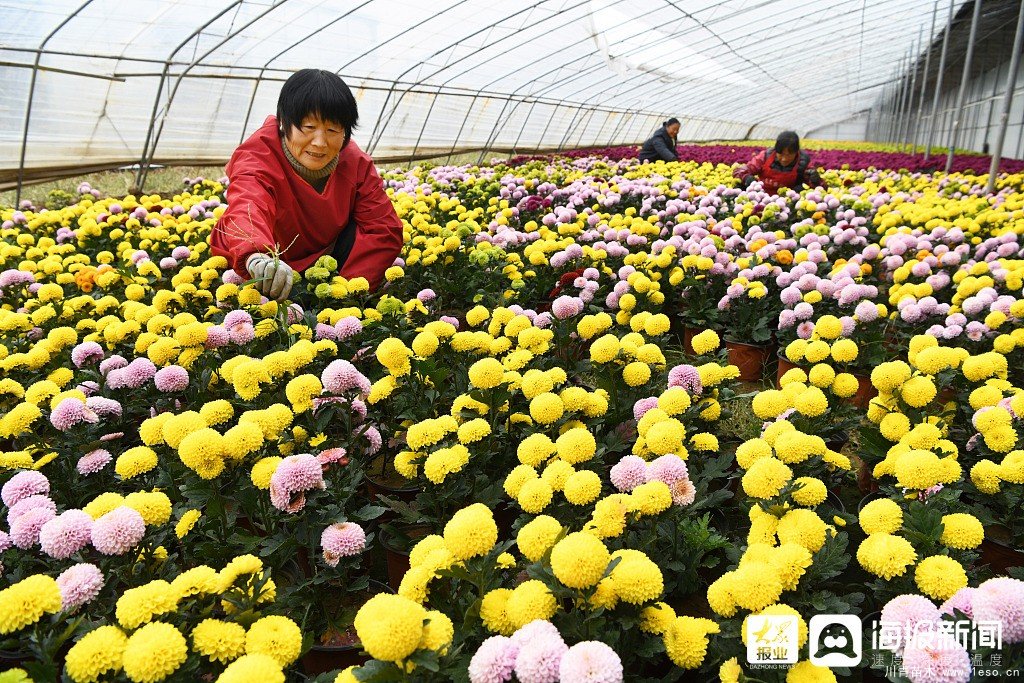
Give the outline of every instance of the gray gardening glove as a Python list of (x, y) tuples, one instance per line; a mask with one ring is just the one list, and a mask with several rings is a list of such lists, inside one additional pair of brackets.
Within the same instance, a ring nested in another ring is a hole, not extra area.
[(253, 279), (258, 281), (256, 285), (260, 292), (268, 298), (281, 302), (287, 299), (293, 284), (294, 273), (291, 267), (285, 261), (260, 253), (254, 253), (246, 260), (246, 268)]

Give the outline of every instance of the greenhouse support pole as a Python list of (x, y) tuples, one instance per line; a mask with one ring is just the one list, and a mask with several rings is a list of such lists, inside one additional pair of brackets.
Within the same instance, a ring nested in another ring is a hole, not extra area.
[(912, 154), (916, 156), (918, 143), (917, 140), (921, 130), (921, 120), (925, 104), (926, 90), (930, 68), (931, 49), (934, 38), (935, 25), (939, 3), (935, 2), (933, 9), (928, 45), (926, 53), (925, 65), (921, 80), (921, 86), (920, 95), (912, 140)]
[(899, 62), (896, 70), (894, 91), (892, 97), (892, 110), (889, 134), (889, 141), (892, 145), (898, 143), (899, 130), (902, 112), (902, 107), (904, 96), (904, 82), (903, 75), (906, 68), (906, 57), (904, 56)]
[(30, 80), (29, 90), (24, 117), (16, 192), (15, 207), (20, 203), (23, 186), (29, 126), (31, 116), (35, 87), (42, 54), (47, 44), (54, 36), (58, 32), (90, 4), (94, 0), (85, 0), (75, 11), (65, 17), (44, 39), (35, 52), (35, 57)]
[(904, 147), (904, 151), (913, 144), (916, 150), (916, 143), (913, 139), (916, 132), (916, 121), (921, 109), (915, 106), (915, 101), (917, 98), (917, 90), (918, 72), (920, 69), (920, 54), (923, 44), (923, 25), (919, 31), (919, 35), (914, 54), (913, 70), (911, 73), (911, 85), (909, 93), (909, 103)]
[(912, 101), (913, 82), (912, 78), (915, 61), (913, 55), (914, 49), (913, 44), (905, 62), (902, 83), (900, 103), (900, 115), (898, 120), (897, 133), (898, 150), (902, 152), (905, 146), (906, 134), (909, 129), (909, 112)]
[(988, 99), (989, 103), (989, 111), (986, 118), (985, 134), (983, 144), (988, 145), (993, 124), (993, 117), (997, 103), (998, 97), (998, 66), (996, 72), (993, 78), (993, 85), (991, 94)]
[(445, 162), (446, 165), (450, 164), (452, 156), (453, 156), (458, 144), (458, 142), (464, 130), (470, 114), (471, 113), (476, 102), (479, 97), (479, 92), (473, 96), (467, 109), (466, 116), (463, 117), (463, 120), (458, 131), (452, 141), (452, 145)]
[(994, 189), (1007, 129), (1009, 114), (1020, 61), (1024, 31), (1024, 1), (1018, 11), (1016, 30), (1009, 71), (1004, 92), (998, 131), (993, 146), (988, 181), (985, 189), (986, 193), (992, 193)]
[(242, 0), (235, 0), (190, 34), (184, 40), (180, 42), (164, 61), (151, 113), (148, 127), (135, 179), (136, 188), (141, 190), (143, 178), (143, 170), (147, 163), (147, 155), (150, 143), (156, 127), (156, 121), (162, 90), (167, 79), (172, 61), (180, 50), (203, 31), (242, 2)]
[(951, 32), (955, 0), (950, 0), (949, 14), (947, 18), (947, 24), (943, 39), (940, 55), (940, 59), (930, 116), (929, 129), (927, 137), (924, 157), (924, 161), (928, 161), (930, 154), (935, 132), (936, 121), (938, 117), (938, 107), (941, 93), (949, 39)]
[(945, 168), (945, 173), (950, 173), (953, 163), (955, 152), (955, 148), (959, 140), (959, 132), (968, 82), (970, 77), (970, 71), (980, 12), (981, 0), (974, 0), (971, 24), (962, 75), (953, 116), (954, 115), (950, 132), (947, 158)]
[(919, 68), (919, 56), (923, 40), (922, 36), (923, 32), (923, 26), (919, 32), (919, 37), (915, 48), (912, 69), (910, 76), (910, 87), (908, 93), (908, 103), (906, 115), (906, 127), (904, 133), (904, 152), (910, 144), (914, 129), (913, 127), (914, 119), (914, 103), (917, 86), (917, 76)]

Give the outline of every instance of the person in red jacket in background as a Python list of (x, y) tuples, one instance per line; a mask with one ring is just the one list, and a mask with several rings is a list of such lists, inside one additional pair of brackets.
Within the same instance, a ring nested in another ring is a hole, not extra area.
[(782, 186), (798, 190), (804, 185), (818, 186), (822, 183), (816, 169), (810, 167), (810, 155), (800, 150), (800, 139), (794, 131), (785, 131), (778, 136), (774, 147), (759, 151), (747, 164), (737, 167), (733, 173), (734, 177), (741, 179), (741, 187), (745, 189), (756, 180), (760, 180), (765, 191), (775, 195)]
[(364, 277), (374, 289), (382, 282), (385, 270), (393, 264), (403, 245), (403, 225), (385, 191), (372, 159), (350, 139), (358, 118), (357, 105), (351, 90), (337, 74), (321, 70), (305, 69), (295, 73), (284, 83), (278, 101), (277, 116), (269, 116), (261, 127), (235, 150), (226, 168), (229, 183), (227, 191), (228, 206), (211, 233), (212, 253), (226, 257), (232, 269), (244, 277), (247, 273), (266, 297), (284, 302), (290, 292), (295, 271), (302, 272), (323, 255), (335, 256), (342, 278)]

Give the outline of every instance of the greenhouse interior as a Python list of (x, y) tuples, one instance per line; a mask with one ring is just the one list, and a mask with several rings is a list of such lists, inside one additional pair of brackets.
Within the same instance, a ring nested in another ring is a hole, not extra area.
[(1017, 679), (1024, 668), (1024, 72), (1023, 0), (529, 0), (508, 5), (471, 0), (0, 0), (0, 625), (0, 683), (200, 682), (719, 683), (960, 683)]

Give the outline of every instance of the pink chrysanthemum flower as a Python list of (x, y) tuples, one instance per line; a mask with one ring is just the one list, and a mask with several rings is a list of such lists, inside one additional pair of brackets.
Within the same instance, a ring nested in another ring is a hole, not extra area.
[(121, 403), (113, 399), (99, 396), (89, 396), (86, 401), (86, 408), (91, 410), (99, 416), (104, 417), (108, 416), (118, 418), (122, 417), (123, 409)]
[(71, 354), (72, 361), (76, 367), (81, 368), (85, 365), (103, 360), (105, 354), (102, 347), (97, 343), (93, 341), (87, 341), (79, 344), (74, 347)]
[(646, 397), (635, 401), (633, 408), (634, 419), (638, 421), (651, 409), (657, 407), (658, 403), (657, 397)]
[(142, 539), (145, 533), (145, 523), (141, 515), (135, 510), (126, 506), (120, 506), (102, 516), (94, 522), (91, 535), (93, 544), (100, 553), (107, 555), (122, 555), (136, 546)]
[(243, 345), (247, 344), (255, 339), (255, 330), (253, 325), (240, 324), (229, 328), (228, 333), (230, 341), (236, 345)]
[(171, 257), (179, 261), (187, 259), (191, 256), (191, 252), (189, 248), (185, 246), (178, 246), (173, 249), (171, 253)]
[(316, 456), (322, 467), (325, 471), (332, 464), (340, 462), (347, 465), (347, 454), (346, 449), (339, 447), (325, 450)]
[(458, 330), (460, 327), (460, 321), (456, 318), (452, 316), (446, 315), (442, 315), (439, 319), (440, 321), (449, 323)]
[(6, 506), (11, 507), (24, 498), (35, 495), (47, 495), (50, 490), (50, 485), (46, 476), (39, 472), (32, 470), (18, 472), (0, 488), (0, 498)]
[(943, 615), (956, 616), (954, 609), (957, 610), (973, 620), (973, 598), (977, 589), (968, 586), (958, 590), (955, 594), (945, 601), (939, 608), (940, 614)]
[(376, 427), (370, 425), (364, 433), (364, 436), (367, 440), (369, 444), (367, 448), (367, 455), (375, 455), (382, 447), (382, 436)]
[(536, 638), (543, 637), (554, 637), (561, 638), (557, 628), (550, 621), (538, 619), (524, 625), (511, 635), (512, 641), (521, 646)]
[(933, 633), (926, 637), (914, 638), (904, 647), (902, 668), (906, 670), (906, 676), (913, 683), (967, 683), (971, 680), (972, 670), (969, 652), (949, 633)]
[(555, 318), (562, 320), (578, 315), (583, 309), (584, 305), (582, 300), (576, 297), (563, 295), (556, 298), (552, 304), (551, 311)]
[(357, 555), (364, 550), (366, 539), (365, 533), (360, 525), (349, 522), (343, 522), (330, 525), (322, 531), (321, 543), (325, 563), (332, 567), (336, 567), (341, 557), (348, 557)]
[[(883, 607), (880, 618), (881, 622), (901, 625), (901, 634), (910, 634), (914, 633), (915, 628), (919, 630), (927, 628), (929, 624), (936, 624), (941, 616), (937, 607), (926, 597), (914, 594), (903, 594), (893, 598)], [(905, 639), (901, 646), (905, 644)]]
[(239, 325), (253, 325), (253, 319), (249, 313), (240, 309), (229, 311), (225, 316), (223, 322), (224, 327), (230, 331), (232, 327)]
[(561, 660), (568, 649), (560, 635), (541, 635), (521, 645), (516, 659), (515, 672), (520, 683), (558, 683)]
[(39, 541), (39, 535), (44, 524), (55, 518), (55, 511), (47, 507), (35, 507), (18, 516), (10, 525), (10, 535), (14, 545), (21, 549), (26, 550), (36, 545)]
[(126, 374), (126, 386), (129, 388), (139, 388), (155, 376), (157, 370), (155, 364), (147, 358), (142, 357), (132, 360), (123, 370)]
[(569, 648), (562, 657), (560, 665), (560, 683), (623, 683), (623, 667), (620, 658), (612, 648), (600, 641), (585, 641), (576, 644)]
[(105, 376), (109, 374), (111, 371), (125, 367), (128, 365), (128, 361), (120, 355), (113, 355), (100, 362), (99, 370), (101, 374)]
[(91, 532), (93, 520), (87, 513), (77, 509), (70, 509), (45, 523), (41, 529), (39, 539), (42, 551), (54, 559), (62, 560), (70, 557), (91, 543)]
[(10, 525), (21, 516), (30, 510), (38, 508), (47, 508), (56, 514), (56, 503), (46, 495), (36, 494), (20, 500), (9, 508), (7, 515), (7, 522)]
[(419, 291), (415, 297), (422, 303), (426, 303), (435, 299), (437, 294), (431, 289), (427, 288)]
[(363, 326), (360, 320), (353, 316), (348, 316), (339, 320), (335, 325), (337, 335), (337, 339), (343, 341), (362, 332)]
[(177, 365), (169, 365), (155, 372), (154, 378), (154, 382), (157, 389), (163, 392), (172, 392), (181, 391), (187, 388), (189, 384), (189, 372), (184, 368)]
[(621, 492), (630, 492), (637, 486), (647, 481), (647, 464), (641, 457), (633, 455), (626, 455), (610, 469), (610, 477), (612, 484)]
[(361, 394), (366, 395), (370, 394), (371, 382), (350, 362), (342, 359), (338, 359), (331, 362), (321, 374), (321, 380), (325, 389), (332, 394), (340, 394), (353, 389), (358, 389)]
[(1019, 643), (1024, 641), (1024, 582), (1008, 577), (997, 577), (988, 580), (979, 585), (972, 597), (973, 618), (977, 621), (1002, 621), (1003, 641), (1010, 643)]
[(325, 323), (317, 323), (315, 330), (315, 335), (317, 340), (326, 339), (336, 341), (338, 340), (336, 329), (332, 326)]
[(222, 347), (229, 343), (230, 339), (228, 332), (223, 326), (218, 325), (214, 325), (207, 328), (207, 338), (204, 344), (204, 348), (209, 349), (214, 349)]
[(299, 454), (286, 457), (278, 465), (271, 478), (270, 487), (270, 495), (272, 504), (280, 510), (292, 513), (300, 511), (305, 503), (304, 492), (313, 489), (322, 489), (326, 487), (323, 477), (323, 471), (319, 461), (315, 456), (308, 454)]
[(79, 424), (84, 423), (96, 424), (99, 420), (99, 416), (83, 402), (77, 398), (70, 397), (62, 400), (53, 410), (50, 415), (50, 422), (57, 429), (62, 432), (66, 431)]
[(222, 279), (225, 284), (231, 284), (240, 285), (245, 282), (245, 278), (232, 269), (228, 269), (222, 276)]
[(684, 478), (676, 481), (669, 485), (669, 487), (673, 500), (673, 504), (682, 507), (692, 504), (695, 500), (696, 490), (692, 482), (689, 478)]
[(498, 635), (487, 638), (480, 646), (471, 659), (468, 670), (471, 683), (505, 683), (512, 679), (519, 646), (507, 637)]
[(669, 453), (659, 457), (647, 465), (647, 477), (648, 481), (655, 480), (661, 481), (666, 484), (670, 485), (677, 481), (688, 478), (688, 470), (684, 461), (677, 455)]
[(692, 394), (701, 394), (703, 387), (697, 367), (687, 364), (683, 364), (674, 367), (670, 370), (668, 378), (668, 387), (680, 387)]

